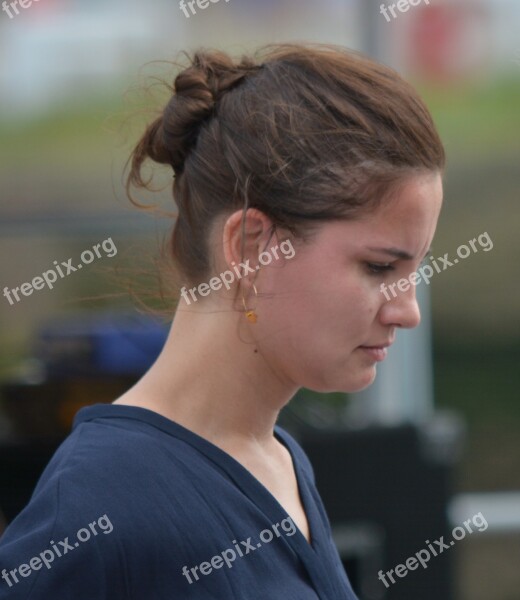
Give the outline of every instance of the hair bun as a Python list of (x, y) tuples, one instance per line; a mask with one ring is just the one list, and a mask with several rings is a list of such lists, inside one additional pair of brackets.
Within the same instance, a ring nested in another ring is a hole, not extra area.
[(261, 67), (246, 59), (237, 64), (226, 54), (216, 51), (209, 52), (199, 51), (194, 54), (190, 66), (178, 74), (174, 82), (174, 93), (164, 111), (162, 121), (162, 143), (169, 153), (170, 161), (176, 173), (182, 172), (186, 158), (196, 143), (201, 126), (215, 113), (217, 103), (223, 95), (245, 79), (247, 74)]

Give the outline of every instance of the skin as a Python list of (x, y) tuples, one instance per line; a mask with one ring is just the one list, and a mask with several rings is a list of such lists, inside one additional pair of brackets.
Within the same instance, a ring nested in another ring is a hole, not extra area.
[[(440, 174), (428, 173), (405, 180), (393, 198), (371, 213), (357, 220), (324, 223), (306, 243), (292, 240), (296, 253), (291, 260), (281, 259), (240, 281), (239, 302), (233, 303), (235, 289), (214, 291), (190, 305), (180, 302), (165, 347), (154, 365), (135, 386), (114, 403), (146, 407), (173, 420), (215, 444), (241, 462), (283, 503), (303, 531), (307, 526), (297, 501), (297, 488), (291, 460), (285, 448), (273, 437), (273, 429), (280, 410), (302, 386), (320, 392), (361, 390), (372, 383), (376, 374), (376, 362), (359, 346), (374, 346), (394, 340), (397, 328), (414, 328), (421, 322), (414, 286), (388, 301), (380, 290), (381, 283), (389, 284), (416, 271), (431, 245), (442, 204), (442, 183)], [(258, 253), (286, 239), (283, 235), (270, 237), (272, 223), (266, 215), (255, 209), (248, 209), (245, 224), (244, 254), (241, 253), (241, 210), (214, 222), (210, 245), (214, 253), (214, 268), (207, 280), (247, 258), (256, 266)], [(412, 260), (397, 259), (367, 248), (396, 247), (412, 255)], [(252, 324), (244, 317), (241, 294), (258, 315), (258, 323)], [(366, 263), (391, 266), (393, 270), (376, 275)], [(259, 293), (256, 299), (251, 286), (253, 280)]]

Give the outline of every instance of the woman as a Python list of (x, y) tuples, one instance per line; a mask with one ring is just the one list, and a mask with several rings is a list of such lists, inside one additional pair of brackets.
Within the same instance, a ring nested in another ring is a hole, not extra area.
[(441, 207), (444, 152), (429, 113), (415, 91), (392, 70), (338, 47), (284, 45), (264, 49), (258, 62), (248, 58), (236, 63), (222, 52), (198, 51), (175, 80), (173, 94), (163, 112), (147, 129), (133, 152), (127, 186), (147, 187), (141, 171), (146, 159), (173, 167), (173, 195), (179, 211), (170, 247), (179, 277), (180, 299), (168, 339), (158, 360), (135, 386), (110, 405), (87, 406), (77, 414), (72, 432), (48, 465), (28, 506), (10, 526), (0, 544), (0, 567), (5, 569), (1, 597), (41, 599), (216, 599), (353, 600), (354, 594), (340, 562), (308, 459), (293, 438), (275, 424), (280, 410), (302, 386), (320, 392), (356, 392), (371, 384), (398, 328), (416, 327), (420, 319), (413, 285), (389, 297), (382, 290), (415, 271), (431, 245)]

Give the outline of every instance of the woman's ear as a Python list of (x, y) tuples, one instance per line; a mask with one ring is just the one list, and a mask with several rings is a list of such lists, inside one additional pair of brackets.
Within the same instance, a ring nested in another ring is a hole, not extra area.
[(224, 259), (229, 269), (237, 264), (242, 277), (252, 282), (256, 276), (259, 254), (267, 249), (269, 242), (273, 237), (274, 227), (270, 218), (258, 209), (250, 208), (245, 213), (241, 210), (236, 211), (229, 216), (224, 224), (222, 235), (222, 246)]

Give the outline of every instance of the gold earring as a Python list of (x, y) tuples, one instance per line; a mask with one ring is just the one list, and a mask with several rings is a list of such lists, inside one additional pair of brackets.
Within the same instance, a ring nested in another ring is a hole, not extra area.
[[(258, 317), (254, 309), (247, 309), (245, 301), (244, 296), (242, 296), (242, 300), (246, 317), (250, 323), (256, 323)], [(252, 285), (255, 293), (255, 297), (259, 296), (258, 295), (257, 289), (255, 285), (253, 283)]]

